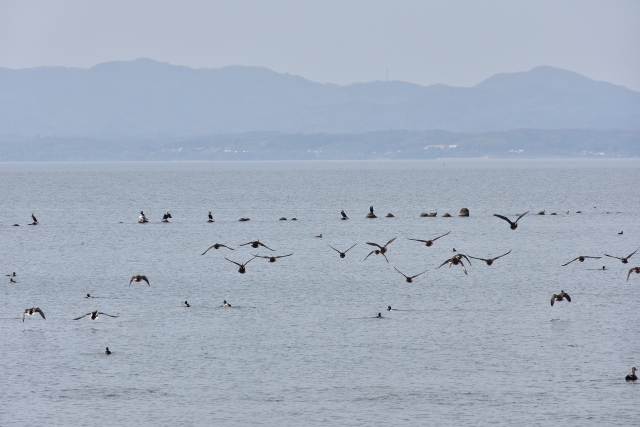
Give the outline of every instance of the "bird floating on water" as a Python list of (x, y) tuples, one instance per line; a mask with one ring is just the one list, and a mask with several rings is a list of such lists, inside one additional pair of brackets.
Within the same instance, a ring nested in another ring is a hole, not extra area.
[(321, 238), (324, 236), (321, 234), (314, 236), (316, 238)]
[(189, 301), (184, 301), (183, 307), (191, 307), (191, 305), (187, 302)]
[(211, 248), (212, 250), (212, 248), (217, 250), (218, 249), (221, 247), (224, 247), (231, 250), (235, 250), (234, 249), (227, 246), (223, 244), (215, 243), (215, 244), (211, 246), (204, 252), (200, 255), (205, 255)]
[(88, 293), (88, 295), (87, 293), (85, 298), (95, 298), (92, 296)]
[(370, 211), (366, 216), (366, 218), (377, 218), (377, 217), (374, 213), (374, 211), (373, 206), (370, 206)]
[(100, 312), (96, 310), (85, 314), (79, 317), (72, 319), (74, 320), (78, 320), (83, 318), (87, 316), (90, 316), (90, 320), (94, 320), (98, 319), (99, 315), (102, 314), (111, 317), (116, 318), (120, 316), (116, 316), (112, 315), (102, 312)]
[(569, 302), (571, 302), (571, 299), (569, 295), (562, 290), (561, 289), (560, 294), (554, 294), (551, 298), (550, 304), (553, 306), (555, 301), (562, 301), (565, 299)]
[(485, 263), (489, 266), (491, 266), (495, 260), (496, 260), (507, 255), (512, 251), (508, 251), (508, 252), (496, 257), (492, 258), (486, 259), (470, 256), (468, 257), (470, 258), (485, 261)]
[(580, 262), (584, 262), (584, 260), (589, 258), (594, 259), (599, 259), (602, 257), (584, 256), (578, 256), (572, 260), (562, 265), (563, 266), (565, 266), (577, 260)]
[(526, 212), (518, 216), (518, 218), (513, 222), (508, 218), (502, 215), (496, 214), (493, 215), (497, 217), (498, 217), (510, 223), (510, 228), (513, 230), (517, 229), (518, 224), (517, 224), (519, 220), (529, 212), (529, 211)]
[(425, 240), (408, 238), (408, 240), (416, 241), (420, 242), (425, 243), (425, 246), (430, 247), (434, 244), (435, 241), (449, 234), (450, 234), (451, 231), (450, 231), (446, 233), (430, 240)]
[(36, 313), (38, 313), (43, 317), (41, 318), (46, 319), (45, 315), (42, 310), (38, 307), (31, 307), (33, 308), (28, 308), (24, 310), (22, 317), (22, 321), (24, 322), (25, 316), (30, 316)]
[(147, 223), (148, 221), (148, 220), (143, 211), (140, 211), (140, 213), (138, 223)]
[(232, 307), (230, 303), (229, 303), (225, 300), (224, 299), (222, 306), (223, 307)]
[(163, 215), (162, 222), (169, 222), (168, 219), (173, 217), (171, 216), (172, 215), (168, 212)]
[(130, 286), (133, 281), (138, 282), (145, 281), (150, 287), (150, 284), (146, 276), (142, 275), (134, 275), (136, 276), (132, 276), (129, 284)]
[(632, 367), (631, 372), (631, 374), (628, 374), (625, 378), (626, 381), (636, 381), (637, 379), (637, 377), (635, 373), (636, 372), (636, 368), (634, 367)]
[(330, 245), (327, 245), (330, 247), (335, 251), (339, 253), (340, 258), (345, 258), (347, 252), (353, 248), (353, 247), (357, 245), (357, 243), (353, 245), (348, 249), (343, 252), (342, 252), (335, 248)]
[(107, 355), (111, 355), (112, 353), (109, 349), (109, 347), (106, 347), (106, 349), (104, 353)]
[(632, 257), (640, 248), (640, 247), (637, 249), (629, 255), (625, 257), (618, 257), (605, 254), (605, 256), (618, 259), (624, 264), (626, 264), (628, 263), (628, 259)]
[(345, 220), (349, 219), (345, 212), (343, 211), (345, 210), (341, 210), (341, 214), (342, 218), (340, 219)]
[(208, 214), (208, 218), (207, 222), (210, 223), (214, 222), (214, 221), (211, 211), (209, 211)]

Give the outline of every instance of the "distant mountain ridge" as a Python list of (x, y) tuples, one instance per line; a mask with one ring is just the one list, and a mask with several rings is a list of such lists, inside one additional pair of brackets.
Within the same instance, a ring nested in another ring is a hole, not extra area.
[(258, 131), (301, 133), (350, 133), (400, 129), (415, 131), (438, 129), (457, 132), (486, 132), (521, 128), (544, 129), (640, 129), (640, 93), (608, 83), (594, 81), (576, 73), (547, 66), (537, 67), (527, 72), (497, 74), (470, 88), (441, 85), (423, 86), (398, 81), (359, 83), (345, 86), (315, 83), (298, 76), (277, 73), (262, 67), (229, 66), (218, 69), (195, 69), (142, 59), (132, 61), (107, 62), (88, 69), (49, 67), (14, 70), (0, 68), (0, 134), (118, 137), (131, 136), (177, 137)]

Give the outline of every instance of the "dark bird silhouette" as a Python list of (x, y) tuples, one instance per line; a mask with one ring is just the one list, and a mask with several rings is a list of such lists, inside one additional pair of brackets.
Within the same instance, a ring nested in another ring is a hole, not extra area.
[(366, 218), (377, 218), (377, 217), (374, 213), (373, 206), (371, 206), (370, 209), (370, 214), (369, 212), (366, 216)]
[(208, 214), (208, 221), (206, 221), (210, 223), (215, 221), (214, 220), (211, 212), (211, 211), (209, 211)]
[(622, 258), (620, 257), (613, 256), (606, 254), (605, 255), (605, 256), (613, 258), (620, 259), (623, 264), (627, 264), (628, 263), (628, 259), (636, 253), (640, 248), (639, 248), (634, 251), (634, 252), (627, 256)]
[(243, 274), (247, 271), (246, 270), (245, 266), (255, 258), (255, 256), (252, 258), (244, 263), (240, 263), (230, 260), (229, 259), (225, 257), (226, 260), (235, 264), (239, 266), (238, 272), (242, 274)]
[(17, 281), (12, 278), (14, 277), (10, 277), (10, 283), (18, 283)]
[(634, 367), (632, 367), (631, 372), (631, 374), (628, 374), (625, 378), (626, 381), (636, 381), (637, 379), (637, 377), (635, 373), (636, 372), (636, 368)]
[(38, 313), (43, 317), (41, 318), (46, 319), (45, 315), (42, 310), (38, 307), (31, 307), (33, 308), (28, 308), (24, 310), (22, 317), (22, 321), (24, 322), (25, 316), (30, 316), (36, 313)]
[(623, 235), (623, 231), (622, 231), (617, 234), (622, 235)]
[(281, 256), (266, 256), (254, 255), (254, 257), (258, 257), (266, 259), (271, 263), (276, 262), (277, 259), (287, 257), (293, 255), (293, 253), (290, 254)]
[(636, 267), (634, 267), (629, 270), (628, 272), (626, 281), (628, 282), (631, 273), (633, 273), (640, 274), (640, 266)]
[(218, 249), (221, 247), (224, 247), (231, 250), (235, 250), (234, 249), (227, 246), (223, 244), (215, 243), (215, 244), (209, 247), (206, 251), (201, 254), (202, 255), (206, 254), (212, 248), (217, 250)]
[(15, 277), (18, 275), (16, 274), (18, 273), (14, 272), (10, 274), (5, 275), (8, 277)]
[(379, 314), (375, 317), (378, 318), (383, 318), (383, 317), (381, 313), (377, 313)]
[(427, 247), (431, 247), (434, 243), (438, 239), (447, 235), (450, 234), (450, 231), (446, 233), (433, 239), (429, 240), (414, 239), (408, 238), (408, 240), (416, 241), (424, 243)]
[(588, 258), (595, 259), (599, 259), (602, 257), (584, 256), (578, 256), (572, 260), (562, 265), (563, 266), (565, 266), (577, 260), (581, 262), (585, 262), (583, 261)]
[(395, 309), (394, 309), (390, 306), (388, 306), (387, 309), (387, 311), (395, 311)]
[(370, 242), (366, 242), (366, 244), (373, 246), (375, 246), (379, 248), (381, 254), (385, 254), (387, 251), (387, 246), (391, 243), (396, 240), (396, 237), (395, 237), (390, 240), (383, 246), (380, 245), (376, 243)]
[(142, 275), (134, 275), (136, 276), (132, 276), (129, 284), (130, 286), (133, 281), (138, 282), (145, 281), (150, 287), (150, 284), (146, 276)]
[(513, 222), (508, 218), (504, 216), (496, 214), (493, 215), (497, 217), (498, 217), (510, 223), (510, 228), (513, 230), (517, 229), (518, 224), (517, 223), (522, 217), (526, 215), (529, 211), (526, 212), (518, 216), (518, 218)]
[(373, 254), (378, 255), (383, 255), (383, 256), (387, 262), (389, 262), (386, 256), (381, 250), (377, 249), (376, 249), (372, 251), (365, 257), (365, 261), (369, 256)]
[(255, 248), (259, 248), (259, 246), (260, 246), (264, 247), (272, 251), (275, 251), (257, 240), (255, 241), (247, 242), (247, 243), (239, 245), (240, 246), (251, 245), (251, 247)]
[(89, 294), (88, 295), (87, 293), (85, 298), (95, 298)]
[(345, 210), (341, 210), (342, 220), (346, 220), (349, 219), (345, 212), (343, 211)]
[(569, 295), (562, 290), (561, 290), (560, 294), (554, 294), (551, 298), (551, 302), (550, 300), (551, 306), (553, 306), (555, 301), (562, 301), (565, 299), (569, 302), (571, 302), (571, 299)]
[(173, 217), (171, 216), (172, 215), (168, 212), (163, 215), (162, 222), (169, 222), (168, 219)]
[(33, 213), (32, 214), (31, 216), (33, 221), (31, 225), (37, 225), (38, 223), (38, 221), (36, 217), (35, 217)]
[(109, 347), (106, 347), (106, 349), (104, 353), (107, 355), (111, 355), (112, 353), (109, 349)]
[(335, 251), (339, 253), (340, 258), (345, 258), (347, 252), (353, 248), (353, 247), (357, 245), (357, 243), (353, 245), (348, 249), (343, 252), (342, 252), (335, 248), (330, 245), (327, 245), (330, 247)]
[(484, 261), (489, 266), (491, 266), (495, 260), (507, 255), (512, 251), (508, 251), (508, 252), (496, 257), (492, 258), (486, 259), (470, 256), (468, 257), (470, 258)]
[(407, 276), (399, 270), (394, 266), (394, 269), (399, 273), (404, 276), (407, 283), (412, 283), (414, 278), (415, 278), (425, 273), (426, 273), (427, 269), (423, 272), (413, 276)]
[(108, 313), (100, 312), (96, 310), (97, 311), (93, 311), (81, 316), (73, 319), (74, 320), (78, 320), (83, 318), (87, 316), (90, 316), (90, 320), (96, 320), (99, 316), (101, 314), (111, 317), (116, 318), (120, 316), (109, 315)]

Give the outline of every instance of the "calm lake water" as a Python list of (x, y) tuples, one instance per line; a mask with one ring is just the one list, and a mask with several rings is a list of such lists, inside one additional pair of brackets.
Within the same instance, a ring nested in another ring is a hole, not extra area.
[[(626, 256), (640, 246), (640, 160), (597, 161), (499, 161), (444, 160), (427, 162), (119, 163), (85, 164), (0, 164), (0, 262), (3, 302), (0, 306), (0, 426), (177, 425), (274, 426), (461, 425), (638, 425), (640, 385), (623, 381), (632, 366), (640, 366), (640, 275), (625, 281), (628, 268), (640, 264), (640, 252), (626, 265), (603, 254)], [(513, 251), (490, 266), (474, 259), (466, 276), (458, 266), (437, 268), (454, 250), (484, 258)], [(243, 263), (257, 253), (291, 254), (273, 264), (256, 257), (243, 276), (224, 256)], [(373, 249), (366, 241), (383, 243), (397, 236), (388, 251), (389, 264), (380, 256), (364, 257)], [(495, 212), (511, 217), (528, 210), (515, 232)], [(40, 306), (48, 318), (20, 317), (25, 307)], [(120, 317), (71, 320), (94, 309)], [(429, 248), (406, 238), (428, 239), (452, 231)], [(276, 252), (238, 245), (258, 238)], [(548, 303), (562, 289), (571, 295), (572, 302)], [(603, 256), (599, 259), (559, 266), (580, 255)], [(134, 274), (146, 274), (152, 286), (128, 281)], [(426, 272), (409, 285), (393, 266), (409, 275)], [(343, 260), (327, 244), (343, 250), (358, 242)], [(218, 249), (199, 255), (217, 241), (237, 250)], [(420, 218), (418, 214), (438, 209), (438, 218)], [(456, 216), (462, 206), (470, 209), (469, 219)], [(379, 219), (364, 219), (372, 204)], [(159, 222), (166, 210), (174, 216), (170, 223)], [(33, 211), (41, 225), (27, 227)], [(137, 224), (140, 209), (151, 221)], [(18, 272), (16, 285), (3, 274)], [(341, 208), (352, 218), (341, 222)], [(210, 210), (216, 222), (205, 222)], [(224, 299), (234, 307), (220, 307)]]

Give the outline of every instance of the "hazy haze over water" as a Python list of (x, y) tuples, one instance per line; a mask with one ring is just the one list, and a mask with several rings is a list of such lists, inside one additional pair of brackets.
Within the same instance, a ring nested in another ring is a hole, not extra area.
[[(627, 255), (640, 245), (640, 163), (636, 160), (602, 161), (438, 161), (422, 162), (339, 162), (0, 164), (0, 269), (4, 301), (0, 310), (3, 338), (0, 342), (0, 426), (35, 424), (58, 425), (395, 425), (635, 425), (640, 386), (623, 381), (632, 366), (639, 366), (640, 276), (634, 275), (625, 283), (627, 269), (640, 263), (638, 253), (626, 266), (611, 257), (559, 266), (579, 255)], [(243, 262), (259, 251), (237, 245), (257, 238), (281, 254), (295, 253), (272, 264), (263, 259), (252, 260), (243, 276), (224, 257)], [(455, 249), (482, 258), (513, 251), (490, 267), (474, 260), (467, 277), (458, 267), (436, 269)], [(388, 252), (389, 264), (379, 255), (363, 260), (371, 248), (365, 241), (384, 242), (397, 235)], [(515, 231), (492, 213), (513, 216), (530, 209)], [(95, 309), (120, 317), (72, 321), (76, 317)], [(48, 317), (20, 319), (22, 310), (39, 305)], [(549, 297), (563, 289), (573, 298), (550, 307)], [(452, 230), (430, 248), (406, 238), (433, 238)], [(238, 249), (213, 251), (199, 255), (215, 241)], [(147, 274), (152, 284), (127, 283), (133, 274)], [(425, 273), (409, 285), (392, 267), (409, 274)], [(342, 260), (327, 244), (344, 250), (359, 242)], [(144, 210), (151, 223), (136, 224), (139, 211)], [(471, 218), (456, 217), (461, 207), (470, 208)], [(159, 223), (166, 210), (174, 216), (170, 224)], [(363, 218), (372, 204), (379, 219)], [(32, 212), (39, 218), (40, 226), (27, 226)], [(18, 271), (17, 284), (8, 283), (9, 272)], [(417, 217), (438, 208), (438, 218)], [(352, 219), (339, 221), (342, 208)], [(216, 222), (205, 223), (209, 209)], [(225, 298), (234, 308), (220, 308)], [(277, 221), (282, 215), (299, 221)], [(388, 313), (387, 304), (401, 310)], [(114, 354), (102, 354), (107, 345)]]

